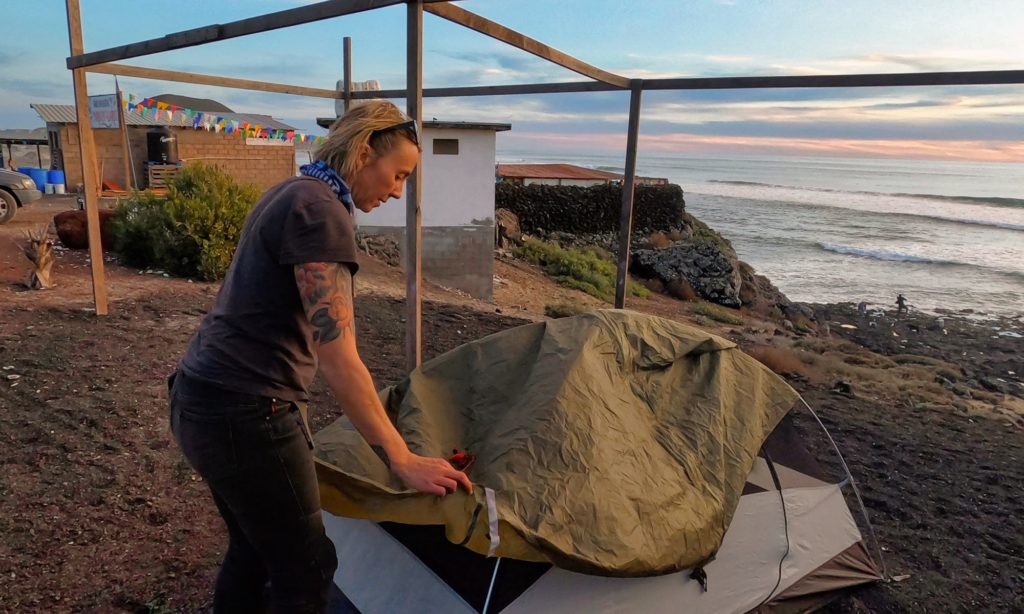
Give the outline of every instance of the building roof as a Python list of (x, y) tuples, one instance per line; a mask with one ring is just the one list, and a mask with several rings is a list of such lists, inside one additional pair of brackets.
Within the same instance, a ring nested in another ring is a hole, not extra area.
[(611, 172), (560, 163), (561, 164), (498, 164), (496, 174), (501, 177), (507, 178), (540, 179), (604, 180), (623, 180), (623, 175)]
[[(430, 120), (423, 122), (423, 128), (442, 129), (486, 130), (498, 132), (511, 130), (511, 124), (504, 123), (469, 122), (447, 121)], [(316, 120), (318, 125), (324, 128), (329, 128), (338, 118), (333, 118), (321, 117)]]
[(169, 104), (175, 105), (181, 108), (187, 108), (197, 111), (215, 113), (234, 113), (232, 109), (221, 103), (212, 99), (198, 98), (168, 93), (150, 97), (153, 99)]
[(37, 128), (35, 129), (4, 129), (0, 130), (0, 145), (46, 145), (48, 142), (46, 128)]
[[(46, 123), (71, 124), (77, 123), (77, 117), (74, 105), (44, 104), (34, 103), (30, 105)], [(131, 126), (153, 126), (192, 127), (192, 121), (182, 114), (175, 114), (174, 121), (169, 121), (164, 115), (157, 119), (150, 117), (143, 118), (138, 111), (132, 109), (125, 112), (127, 124)], [(277, 120), (268, 115), (235, 113), (226, 113), (212, 112), (208, 115), (214, 115), (229, 121), (234, 120), (243, 123), (258, 124), (265, 128), (283, 130), (295, 130), (295, 128)]]

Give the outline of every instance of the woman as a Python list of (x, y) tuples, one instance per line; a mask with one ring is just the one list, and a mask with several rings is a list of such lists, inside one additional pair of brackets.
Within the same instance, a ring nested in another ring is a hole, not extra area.
[(378, 99), (355, 107), (336, 122), (313, 163), (300, 168), (301, 176), (285, 180), (267, 191), (248, 215), (234, 259), (211, 311), (204, 318), (170, 382), (171, 430), (190, 464), (206, 481), (229, 531), (229, 547), (216, 582), (214, 612), (323, 612), (337, 563), (334, 546), (324, 532), (304, 402), (318, 368), (355, 427), (392, 472), (410, 488), (443, 496), (461, 485), (471, 491), (470, 480), (443, 460), (412, 454), (380, 405), (370, 374), (358, 354), (354, 334), (352, 277), (357, 270), (353, 207), (367, 213), (391, 198), (400, 198), (405, 181), (418, 163), (420, 151), (416, 126), (391, 103)]

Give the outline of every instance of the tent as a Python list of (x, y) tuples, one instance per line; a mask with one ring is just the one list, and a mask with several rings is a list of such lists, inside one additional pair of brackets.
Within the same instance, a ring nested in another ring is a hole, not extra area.
[(845, 470), (837, 475), (809, 454), (790, 414), (803, 401), (785, 382), (727, 340), (669, 320), (623, 311), (602, 311), (514, 328), (468, 344), (424, 364), (404, 381), (382, 393), (385, 408), (413, 451), (437, 457), (463, 449), (477, 458), (468, 472), (477, 489), (440, 498), (412, 492), (394, 479), (344, 417), (317, 434), (317, 467), (326, 526), (342, 561), (334, 581), (361, 612), (561, 612), (565, 611), (744, 612), (768, 606), (801, 611), (826, 602), (844, 589), (881, 578), (880, 562), (872, 559), (844, 496), (853, 481)]

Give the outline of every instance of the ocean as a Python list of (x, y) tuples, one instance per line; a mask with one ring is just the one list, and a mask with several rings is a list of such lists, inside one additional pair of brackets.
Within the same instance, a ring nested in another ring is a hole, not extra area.
[[(879, 306), (893, 307), (897, 293), (903, 293), (913, 308), (934, 313), (936, 309), (967, 310), (994, 315), (1024, 316), (1024, 164), (819, 157), (724, 157), (641, 153), (638, 160), (638, 175), (664, 177), (683, 187), (687, 210), (731, 241), (739, 256), (768, 278), (793, 300), (811, 302), (866, 302)], [(499, 162), (566, 162), (622, 173), (623, 155), (559, 154), (499, 150)]]

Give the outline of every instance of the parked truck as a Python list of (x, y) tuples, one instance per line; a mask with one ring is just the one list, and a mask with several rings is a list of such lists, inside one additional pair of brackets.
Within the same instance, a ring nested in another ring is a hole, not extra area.
[(31, 177), (25, 174), (5, 169), (0, 169), (0, 226), (9, 222), (15, 217), (18, 209), (42, 198), (42, 194)]

